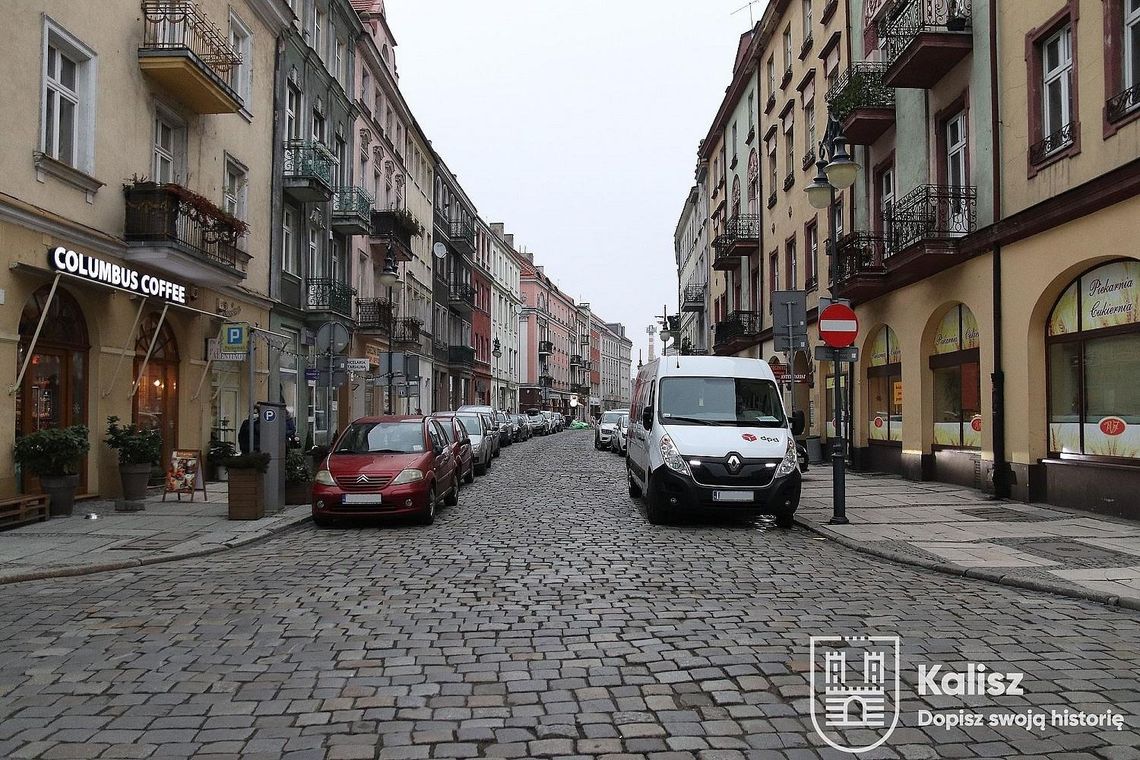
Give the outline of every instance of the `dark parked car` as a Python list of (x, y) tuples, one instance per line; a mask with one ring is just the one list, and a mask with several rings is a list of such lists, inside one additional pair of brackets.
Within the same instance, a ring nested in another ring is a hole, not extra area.
[(495, 413), (496, 422), (498, 423), (500, 434), (500, 443), (504, 446), (510, 446), (514, 441), (513, 428), (513, 424), (511, 420), (505, 412), (499, 411)]
[(327, 525), (332, 518), (415, 515), (425, 524), (433, 523), (439, 501), (443, 499), (447, 505), (457, 505), (460, 486), (459, 471), (440, 420), (417, 415), (362, 418), (355, 421), (340, 435), (331, 451), (321, 463), (315, 476), (312, 494), (312, 515), (316, 525)]
[(474, 453), (471, 439), (466, 429), (454, 412), (440, 412), (432, 415), (434, 419), (439, 419), (455, 455), (460, 478), (466, 483), (474, 483), (475, 475)]

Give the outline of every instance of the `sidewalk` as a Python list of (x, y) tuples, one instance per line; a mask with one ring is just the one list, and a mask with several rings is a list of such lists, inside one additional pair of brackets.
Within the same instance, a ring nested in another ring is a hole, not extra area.
[(846, 512), (850, 525), (828, 525), (832, 512), (830, 467), (812, 467), (806, 476), (797, 520), (808, 528), (852, 548), (903, 563), (1005, 584), (1140, 609), (1140, 523), (1048, 506), (987, 499), (980, 491), (940, 483), (908, 481), (894, 476), (848, 474), (846, 482)]
[[(261, 539), (308, 519), (311, 513), (309, 505), (287, 507), (275, 515), (252, 521), (228, 521), (225, 487), (213, 486), (208, 501), (203, 502), (200, 493), (192, 503), (185, 496), (181, 503), (172, 495), (163, 503), (160, 494), (147, 498), (145, 511), (136, 512), (114, 512), (114, 501), (78, 501), (72, 517), (56, 518), (0, 532), (0, 584), (43, 578), (122, 569), (213, 553)], [(98, 513), (99, 519), (86, 519), (85, 514)]]

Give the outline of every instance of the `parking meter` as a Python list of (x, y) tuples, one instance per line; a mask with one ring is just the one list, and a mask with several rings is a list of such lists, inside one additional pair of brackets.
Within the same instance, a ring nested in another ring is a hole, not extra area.
[(287, 433), (286, 426), (287, 414), (285, 405), (281, 403), (262, 401), (260, 405), (260, 450), (270, 455), (268, 468), (264, 476), (264, 494), (266, 514), (275, 513), (281, 509), (285, 480), (285, 459), (287, 447)]

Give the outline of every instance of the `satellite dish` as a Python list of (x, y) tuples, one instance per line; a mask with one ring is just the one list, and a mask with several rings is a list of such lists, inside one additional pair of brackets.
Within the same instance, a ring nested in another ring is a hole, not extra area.
[(436, 242), (433, 247), (433, 252), (436, 257), (441, 259), (446, 258), (447, 253), (447, 249), (446, 245), (442, 242)]

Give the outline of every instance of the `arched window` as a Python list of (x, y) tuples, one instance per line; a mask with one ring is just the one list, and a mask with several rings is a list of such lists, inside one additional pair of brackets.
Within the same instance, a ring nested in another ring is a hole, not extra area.
[(758, 152), (754, 149), (750, 152), (748, 164), (748, 192), (747, 205), (749, 214), (754, 215), (757, 213), (757, 207), (759, 191), (758, 184)]
[(1078, 455), (1132, 459), (1140, 458), (1140, 283), (1140, 261), (1122, 260), (1095, 268), (1075, 280), (1060, 296), (1047, 322), (1047, 374), (1050, 454), (1059, 456)]
[(731, 213), (733, 218), (738, 217), (740, 213), (741, 193), (739, 177), (735, 177), (733, 182), (732, 193), (732, 209)]
[[(87, 401), (87, 355), (90, 344), (84, 315), (77, 302), (63, 287), (58, 287), (50, 304), (31, 359), (16, 397), (15, 432), (17, 437), (38, 430), (86, 423)], [(51, 288), (45, 285), (33, 293), (22, 310), (19, 324), (17, 367), (23, 364), (33, 336), (43, 314)]]
[(928, 362), (933, 374), (934, 402), (933, 441), (935, 446), (980, 449), (982, 424), (978, 330), (976, 319), (968, 307), (960, 304), (951, 308), (942, 319), (934, 338), (933, 353)]
[(903, 389), (901, 377), (901, 352), (896, 336), (890, 327), (882, 326), (870, 345), (870, 356), (867, 374), (867, 403), (868, 437), (871, 443), (902, 442), (903, 403)]

